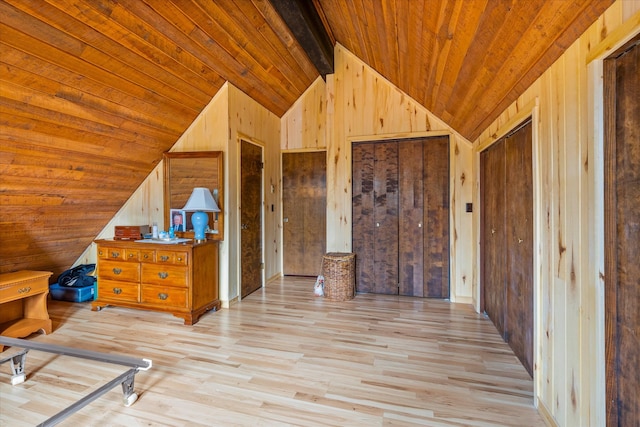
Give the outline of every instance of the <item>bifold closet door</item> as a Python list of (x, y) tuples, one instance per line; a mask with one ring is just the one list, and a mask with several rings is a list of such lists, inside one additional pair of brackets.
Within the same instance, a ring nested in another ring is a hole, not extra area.
[(481, 263), (482, 291), (484, 310), (531, 376), (533, 372), (533, 190), (532, 163), (532, 125), (529, 121), (481, 153)]
[(533, 208), (532, 147), (532, 126), (530, 122), (506, 140), (506, 166), (505, 187), (508, 193), (506, 207), (506, 289), (508, 305), (506, 312), (505, 338), (531, 376), (533, 375)]
[(425, 138), (423, 146), (423, 158), (424, 166), (423, 170), (424, 208), (423, 247), (424, 283), (423, 296), (433, 298), (450, 298), (450, 231), (449, 226), (450, 211), (449, 162), (450, 152), (448, 136), (437, 137)]
[(640, 200), (640, 80), (637, 73), (640, 68), (640, 36), (637, 36), (605, 60), (604, 87), (605, 111), (604, 178), (605, 210), (605, 333), (607, 426), (640, 426), (640, 420)]
[(385, 294), (398, 294), (398, 158), (397, 143), (361, 143), (353, 145), (352, 156), (353, 183), (352, 181), (353, 250), (356, 254), (356, 277), (357, 291)]
[(449, 140), (447, 136), (402, 141), (398, 143), (399, 163), (399, 291), (399, 295), (440, 298), (449, 298)]
[(445, 136), (440, 137), (374, 142), (354, 143), (352, 149), (352, 176), (353, 250), (356, 254), (356, 280), (358, 292), (366, 292), (425, 297), (449, 298), (449, 139)]
[(481, 153), (481, 257), (484, 310), (496, 327), (499, 333), (504, 337), (505, 325), (506, 295), (505, 280), (506, 271), (505, 264), (505, 227), (505, 144), (497, 143)]
[(423, 140), (413, 140), (398, 144), (400, 170), (399, 223), (398, 237), (399, 241), (399, 295), (425, 297), (424, 289), (425, 285), (424, 278), (424, 240), (423, 233), (425, 225), (424, 210), (424, 194), (423, 177), (424, 173), (423, 150)]

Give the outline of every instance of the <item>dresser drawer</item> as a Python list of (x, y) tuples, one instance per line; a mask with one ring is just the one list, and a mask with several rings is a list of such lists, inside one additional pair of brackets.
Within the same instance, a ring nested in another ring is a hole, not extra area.
[(140, 281), (140, 263), (132, 263), (112, 261), (104, 261), (100, 260), (98, 264), (98, 277), (101, 279), (108, 279), (121, 281), (136, 282)]
[(136, 283), (124, 282), (112, 280), (106, 280), (100, 279), (98, 282), (98, 299), (125, 301), (130, 302), (138, 302), (138, 297), (139, 285)]
[(99, 259), (112, 260), (126, 261), (137, 262), (140, 260), (140, 250), (132, 248), (124, 248), (103, 246), (99, 246), (97, 250), (97, 255)]
[(141, 294), (141, 302), (147, 304), (185, 308), (187, 307), (187, 303), (188, 289), (184, 288), (176, 288), (164, 286), (147, 285), (142, 285)]
[(187, 265), (188, 261), (188, 253), (181, 251), (177, 251), (158, 250), (156, 253), (156, 263), (166, 264), (183, 265)]
[(155, 263), (156, 261), (155, 250), (143, 249), (144, 250), (140, 250), (140, 261), (143, 262), (148, 262)]
[(166, 286), (181, 287), (188, 287), (188, 268), (171, 265), (149, 264), (142, 263), (142, 278), (141, 282), (144, 284), (154, 284)]
[(41, 293), (48, 290), (48, 277), (43, 279), (20, 282), (0, 288), (0, 303), (2, 303), (14, 300), (25, 298), (35, 294)]

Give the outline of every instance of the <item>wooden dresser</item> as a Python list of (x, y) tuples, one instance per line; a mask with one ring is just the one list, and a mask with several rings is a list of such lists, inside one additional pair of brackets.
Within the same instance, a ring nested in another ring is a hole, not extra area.
[[(16, 338), (22, 338), (41, 330), (45, 333), (52, 333), (52, 324), (47, 309), (47, 297), (49, 290), (49, 279), (52, 273), (43, 271), (18, 271), (9, 273), (0, 274), (0, 335)], [(0, 352), (4, 347), (0, 345)]]
[(98, 310), (108, 305), (167, 312), (184, 319), (185, 326), (195, 324), (204, 312), (220, 309), (218, 278), (218, 241), (210, 241), (195, 243), (191, 241), (186, 243), (170, 244), (108, 240), (97, 240), (98, 298), (92, 302), (92, 310)]

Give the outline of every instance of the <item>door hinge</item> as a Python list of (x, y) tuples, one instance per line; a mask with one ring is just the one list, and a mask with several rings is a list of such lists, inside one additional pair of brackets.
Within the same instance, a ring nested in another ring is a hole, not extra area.
[(260, 162), (260, 168), (263, 169), (264, 169), (264, 162)]
[(265, 269), (265, 265), (262, 261), (260, 264), (260, 269), (264, 270)]

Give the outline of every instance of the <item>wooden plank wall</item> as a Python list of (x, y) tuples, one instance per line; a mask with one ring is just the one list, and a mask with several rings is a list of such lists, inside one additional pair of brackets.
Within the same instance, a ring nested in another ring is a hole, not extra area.
[[(220, 243), (220, 299), (226, 307), (239, 295), (239, 261), (238, 248), (239, 228), (237, 210), (239, 152), (237, 148), (239, 136), (259, 141), (265, 146), (265, 184), (278, 183), (280, 175), (279, 144), (280, 122), (278, 118), (232, 85), (228, 83), (222, 87), (209, 104), (170, 150), (179, 152), (190, 151), (223, 150), (225, 158), (225, 240)], [(161, 162), (140, 186), (123, 207), (96, 238), (112, 238), (115, 225), (149, 224), (155, 221), (162, 227), (163, 221), (163, 163)], [(265, 209), (265, 276), (269, 278), (280, 274), (280, 251), (276, 248), (280, 244), (279, 221), (279, 186), (275, 185), (275, 193), (265, 190), (266, 204), (274, 203), (275, 212)], [(95, 245), (91, 245), (75, 263), (95, 263)]]
[[(593, 51), (599, 51), (599, 60), (606, 56), (604, 45), (611, 45), (640, 31), (640, 0), (623, 0), (615, 3), (521, 96), (488, 127), (474, 143), (477, 149), (490, 145), (516, 119), (534, 110), (534, 173), (536, 232), (535, 242), (536, 258), (535, 296), (536, 326), (534, 341), (536, 360), (534, 373), (535, 391), (541, 411), (553, 423), (560, 426), (605, 426), (604, 339), (604, 271), (602, 207), (602, 160), (601, 65), (587, 62)], [(479, 222), (474, 218), (476, 242)], [(476, 167), (479, 156), (474, 156)], [(477, 191), (474, 199), (479, 200)]]
[(451, 300), (461, 302), (472, 302), (473, 256), (472, 215), (465, 212), (465, 202), (472, 202), (472, 160), (473, 152), (470, 143), (338, 43), (335, 49), (335, 74), (327, 76), (327, 81), (317, 80), (282, 118), (282, 150), (294, 150), (327, 148), (327, 251), (351, 252), (351, 142), (357, 140), (395, 138), (441, 134), (451, 134)]

